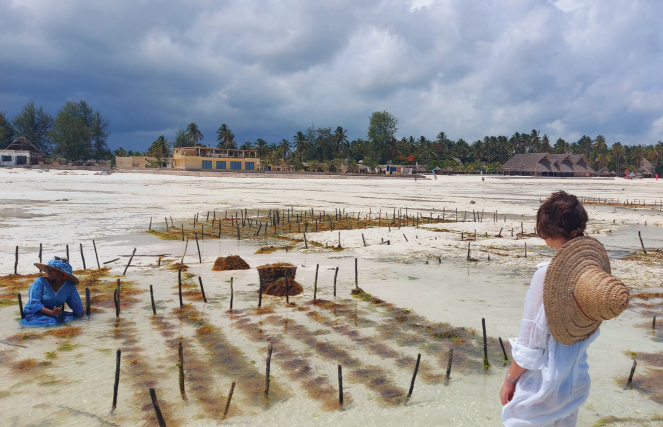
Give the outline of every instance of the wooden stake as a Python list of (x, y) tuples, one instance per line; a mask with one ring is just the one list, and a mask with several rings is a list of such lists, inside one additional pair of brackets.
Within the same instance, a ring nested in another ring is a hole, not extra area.
[(152, 217), (150, 217), (150, 221), (148, 231), (151, 231), (152, 219)]
[(114, 294), (114, 301), (116, 309), (116, 318), (119, 318), (120, 312), (120, 290), (119, 286), (115, 289)]
[(336, 291), (337, 277), (339, 269), (340, 268), (336, 267), (335, 272), (334, 279), (333, 296), (336, 297)]
[(179, 361), (178, 359), (179, 375), (179, 386), (181, 395), (184, 400), (188, 399), (187, 398), (185, 390), (184, 380), (185, 378), (184, 369), (183, 346), (180, 340), (178, 347), (178, 353)]
[(447, 368), (445, 378), (445, 385), (448, 385), (450, 378), (453, 356), (453, 349), (452, 347), (449, 351)]
[(305, 232), (303, 235), (304, 238), (305, 248), (308, 249), (307, 241)]
[(641, 232), (639, 231), (638, 230), (638, 234), (641, 244), (644, 254), (645, 255), (647, 255), (647, 251), (646, 250), (641, 236)]
[(149, 391), (152, 402), (158, 422), (160, 427), (166, 427), (166, 424), (160, 409), (155, 392), (154, 388), (150, 388)]
[(656, 315), (654, 315), (653, 318), (652, 326), (652, 330), (655, 331), (656, 327)]
[(265, 397), (268, 397), (270, 382), (270, 372), (271, 360), (273, 348), (273, 344), (271, 341), (268, 348), (268, 353), (266, 361), (266, 372), (265, 389), (264, 393)]
[(86, 315), (89, 317), (91, 314), (91, 300), (90, 291), (89, 287), (86, 287), (85, 291), (86, 295)]
[(197, 236), (197, 232), (194, 232), (194, 234), (196, 242), (199, 258), (199, 262), (202, 263), (202, 261), (200, 249), (198, 240)]
[(42, 243), (40, 243), (39, 254), (39, 262), (42, 263)]
[(136, 248), (134, 248), (132, 254), (126, 267), (125, 268), (124, 273), (123, 271), (123, 276), (126, 275), (126, 272), (129, 267), (131, 264), (131, 263), (136, 251)]
[(185, 239), (184, 234), (184, 227), (182, 223), (181, 227), (181, 231), (182, 241), (186, 240)]
[(356, 289), (358, 289), (358, 258), (355, 258), (355, 281)]
[(199, 275), (199, 279), (200, 287), (201, 291), (204, 302), (207, 303), (206, 297), (205, 294), (202, 279)]
[(524, 248), (525, 258), (527, 258), (527, 244), (525, 241)]
[(178, 268), (178, 284), (179, 296), (180, 308), (183, 308), (182, 289), (181, 269), (182, 268)]
[(233, 299), (234, 295), (233, 286), (233, 282), (234, 278), (232, 276), (231, 278), (230, 289), (231, 293), (230, 300), (230, 309), (232, 312), (233, 308)]
[(632, 388), (632, 382), (635, 370), (636, 370), (637, 365), (637, 361), (634, 360), (633, 363), (628, 380), (626, 387), (628, 388)]
[[(99, 261), (98, 254), (96, 247), (96, 244), (94, 240), (92, 240), (95, 254), (96, 261), (98, 266), (98, 269), (101, 269)], [(40, 253), (41, 251), (41, 246), (40, 248)], [(40, 259), (41, 261), (41, 257), (40, 255)]]
[(483, 337), (484, 345), (484, 358), (483, 360), (484, 368), (486, 368), (490, 366), (487, 355), (487, 336), (486, 331), (485, 318), (482, 318)]
[(365, 238), (363, 232), (362, 234), (362, 238), (364, 247), (366, 247), (366, 243)]
[(17, 273), (17, 269), (19, 257), (19, 246), (16, 246), (15, 253), (15, 260), (14, 271), (14, 275), (18, 274)]
[(79, 243), (80, 247), (80, 251), (82, 259), (83, 266), (83, 270), (86, 270), (86, 265), (84, 255), (82, 244), (83, 243)]
[(406, 236), (407, 235), (403, 234), (404, 238), (405, 238), (406, 242), (410, 242), (409, 241)]
[(343, 400), (344, 402), (343, 395), (343, 388), (342, 371), (342, 367), (339, 363), (338, 367), (338, 371), (339, 391), (339, 404), (342, 409), (343, 406)]
[(502, 340), (501, 337), (498, 337), (499, 341), (501, 347), (503, 352), (504, 358), (505, 363), (508, 362), (508, 358), (507, 353), (506, 351)]
[(258, 308), (261, 308), (262, 298), (263, 289), (263, 285), (262, 280), (260, 280), (259, 289), (259, 295)]
[(21, 294), (19, 292), (18, 295), (18, 301), (20, 313), (21, 319), (24, 319), (25, 317), (22, 300)]
[(67, 243), (66, 248), (66, 256), (68, 262), (70, 258), (69, 253), (69, 246)]
[(156, 315), (156, 308), (154, 298), (153, 290), (153, 286), (151, 284), (150, 286), (150, 290), (151, 304), (153, 312), (153, 315)]
[(113, 399), (111, 413), (112, 415), (115, 410), (117, 405), (118, 386), (119, 388), (120, 372), (121, 350), (117, 348), (116, 355), (116, 361), (115, 378), (113, 392)]
[(317, 298), (317, 284), (318, 276), (319, 264), (316, 265), (316, 270), (314, 284), (314, 300), (318, 299)]
[(222, 419), (226, 419), (233, 394), (235, 386), (235, 381), (233, 381), (231, 385), (231, 387), (227, 400)]
[(421, 354), (418, 354), (417, 360), (411, 383), (408, 394), (406, 399), (406, 403), (409, 400), (412, 394), (414, 387), (417, 374), (420, 362), (421, 356)]

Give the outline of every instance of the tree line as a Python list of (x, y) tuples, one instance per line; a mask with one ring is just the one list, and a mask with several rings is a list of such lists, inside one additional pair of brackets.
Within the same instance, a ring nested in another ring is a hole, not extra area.
[(0, 148), (6, 148), (14, 139), (23, 136), (48, 157), (73, 161), (84, 160), (104, 160), (111, 159), (113, 154), (105, 142), (109, 135), (108, 130), (109, 122), (99, 112), (84, 101), (66, 101), (54, 118), (45, 112), (42, 107), (36, 108), (34, 101), (28, 102), (14, 119), (10, 121), (4, 112), (0, 112)]
[(259, 157), (271, 165), (290, 164), (301, 170), (307, 165), (309, 170), (334, 171), (344, 167), (349, 170), (356, 170), (358, 161), (372, 167), (389, 162), (407, 165), (419, 164), (431, 169), (435, 167), (467, 172), (480, 171), (499, 172), (503, 164), (516, 154), (537, 152), (583, 154), (591, 166), (597, 170), (604, 168), (618, 173), (635, 171), (641, 159), (646, 158), (653, 164), (659, 174), (663, 173), (663, 141), (653, 145), (631, 145), (614, 142), (610, 144), (603, 135), (592, 137), (585, 135), (576, 141), (567, 141), (560, 137), (553, 143), (551, 138), (537, 130), (505, 136), (488, 136), (468, 143), (464, 139), (452, 140), (443, 130), (430, 140), (427, 136), (397, 138), (398, 119), (385, 110), (371, 113), (366, 137), (350, 141), (344, 127), (310, 127), (302, 131), (298, 131), (289, 139), (284, 138), (277, 142), (267, 142), (264, 138), (238, 143), (233, 132), (226, 123), (217, 128), (214, 144), (203, 143), (205, 137), (195, 122), (177, 130), (173, 142), (161, 134), (146, 151), (118, 149), (111, 153), (106, 144), (108, 123), (101, 114), (83, 101), (67, 101), (54, 119), (30, 101), (12, 121), (8, 121), (4, 114), (0, 113), (0, 148), (5, 147), (17, 136), (24, 136), (45, 153), (71, 160), (90, 159), (108, 159), (114, 156), (146, 155), (160, 159), (170, 157), (172, 148), (201, 146), (228, 149), (256, 150)]

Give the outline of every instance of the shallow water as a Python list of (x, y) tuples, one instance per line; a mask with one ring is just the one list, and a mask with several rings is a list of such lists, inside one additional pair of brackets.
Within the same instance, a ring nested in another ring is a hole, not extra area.
[[(0, 267), (4, 273), (12, 271), (14, 245), (20, 244), (19, 273), (33, 273), (40, 241), (44, 243), (44, 260), (63, 253), (68, 242), (74, 268), (82, 268), (78, 242), (83, 241), (88, 269), (96, 264), (90, 240), (95, 238), (101, 264), (112, 259), (108, 282), (122, 273), (134, 247), (139, 255), (170, 254), (159, 269), (156, 257), (135, 257), (122, 282), (134, 281), (132, 295), (126, 287), (118, 323), (111, 301), (99, 303), (90, 319), (71, 324), (80, 328), (80, 334), (69, 339), (47, 336), (25, 341), (7, 341), (20, 332), (17, 306), (0, 307), (0, 410), (9, 425), (155, 425), (154, 414), (147, 390), (154, 386), (168, 425), (217, 425), (232, 381), (238, 381), (226, 425), (333, 425), (439, 425), (484, 426), (500, 425), (499, 389), (506, 371), (499, 346), (489, 341), (490, 368), (484, 371), (472, 348), (481, 348), (481, 318), (486, 318), (488, 337), (505, 339), (517, 335), (524, 297), (536, 265), (507, 269), (499, 261), (471, 263), (456, 258), (413, 258), (358, 251), (279, 251), (265, 255), (254, 254), (257, 248), (282, 241), (200, 240), (203, 262), (199, 264), (194, 240), (189, 242), (185, 261), (194, 277), (185, 281), (188, 320), (178, 315), (177, 271), (168, 270), (165, 263), (180, 259), (186, 245), (180, 241), (163, 241), (144, 232), (152, 215), (155, 227), (163, 227), (161, 216), (172, 214), (178, 225), (201, 210), (297, 204), (332, 210), (337, 206), (386, 209), (396, 203), (429, 204), (437, 210), (454, 205), (471, 210), (470, 200), (497, 200), (499, 210), (511, 218), (532, 218), (531, 210), (538, 206), (538, 195), (556, 184), (543, 181), (516, 186), (502, 182), (445, 188), (442, 180), (420, 184), (432, 194), (406, 195), (414, 183), (349, 180), (343, 182), (251, 179), (217, 180), (191, 177), (171, 178), (167, 189), (154, 177), (57, 176), (41, 185), (45, 175), (16, 174), (0, 208), (18, 207), (32, 218), (0, 217), (5, 244), (0, 251)], [(628, 374), (631, 364), (628, 352), (660, 352), (662, 343), (640, 324), (650, 319), (651, 311), (637, 308), (602, 326), (601, 334), (588, 353), (593, 385), (589, 400), (580, 411), (580, 425), (592, 425), (598, 418), (609, 416), (647, 418), (663, 409), (637, 390), (626, 390), (614, 379)], [(297, 306), (287, 307), (282, 299), (264, 296), (262, 313), (257, 311), (258, 271), (212, 272), (210, 267), (217, 256), (240, 255), (253, 267), (279, 261), (297, 264), (297, 278), (306, 292), (291, 299)], [(638, 225), (632, 211), (625, 212), (630, 223), (598, 236), (615, 258), (640, 248), (636, 230), (640, 230), (647, 246), (661, 247), (663, 227)], [(450, 385), (443, 384), (449, 340), (437, 339), (424, 331), (438, 322), (468, 329), (467, 351), (455, 350)], [(359, 258), (359, 287), (374, 296), (412, 313), (406, 323), (395, 322), (394, 311), (353, 297), (355, 256)], [(110, 417), (114, 376), (115, 351), (122, 348), (122, 365), (117, 411)], [(268, 341), (274, 341), (269, 402), (261, 397)], [(182, 400), (178, 385), (177, 346), (181, 338), (184, 348), (187, 401)], [(343, 365), (346, 405), (342, 411), (336, 408), (338, 363)], [(423, 357), (412, 397), (405, 406), (400, 399), (409, 387), (418, 352)], [(312, 305), (315, 265), (319, 264), (318, 298), (335, 302), (340, 306)], [(607, 191), (571, 181), (569, 186), (590, 195)], [(33, 359), (38, 365), (27, 372), (15, 368), (19, 360)], [(153, 320), (148, 287), (153, 285), (158, 316)], [(208, 304), (198, 298), (198, 275), (203, 278)], [(230, 277), (234, 278), (234, 310), (229, 313)], [(339, 267), (337, 298), (332, 295), (334, 268)], [(649, 188), (629, 188), (631, 194), (648, 194)], [(531, 249), (550, 257), (549, 249)], [(246, 184), (246, 193), (238, 192), (237, 186)], [(647, 373), (639, 368), (635, 376)]]

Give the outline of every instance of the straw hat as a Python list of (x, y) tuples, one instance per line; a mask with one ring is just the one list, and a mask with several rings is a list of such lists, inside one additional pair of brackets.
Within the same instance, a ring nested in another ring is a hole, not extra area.
[(557, 341), (566, 345), (571, 345), (588, 338), (597, 330), (602, 321), (617, 317), (629, 304), (629, 290), (621, 281), (611, 274), (610, 262), (606, 251), (602, 244), (592, 237), (584, 236), (569, 241), (558, 250), (548, 267), (544, 282), (543, 302), (550, 332)]
[(68, 262), (67, 258), (54, 257), (54, 258), (46, 263), (48, 264), (36, 263), (34, 264), (38, 269), (46, 273), (50, 270), (56, 270), (61, 272), (65, 274), (65, 280), (69, 281), (75, 285), (79, 285), (79, 280), (72, 273), (72, 268)]

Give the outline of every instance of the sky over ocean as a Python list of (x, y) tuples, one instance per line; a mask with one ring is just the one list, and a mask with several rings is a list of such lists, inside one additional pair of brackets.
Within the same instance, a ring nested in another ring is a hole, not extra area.
[(452, 139), (463, 138), (469, 142), (487, 135), (506, 135), (538, 129), (554, 142), (559, 136), (573, 142), (583, 135), (603, 134), (609, 143), (652, 144), (663, 138), (663, 2), (659, 0), (448, 0), (348, 0), (126, 1), (92, 2), (80, 0), (0, 0), (0, 108), (11, 120), (30, 99), (53, 116), (66, 100), (85, 100), (110, 120), (109, 147), (145, 150), (160, 134), (172, 141), (177, 129), (195, 121), (205, 136), (203, 142), (216, 147), (216, 129), (224, 122), (232, 129), (239, 144), (262, 137), (272, 144), (313, 126), (344, 126), (350, 139), (365, 138), (370, 114), (385, 109), (399, 118), (397, 137), (423, 135), (432, 140), (442, 130)]

